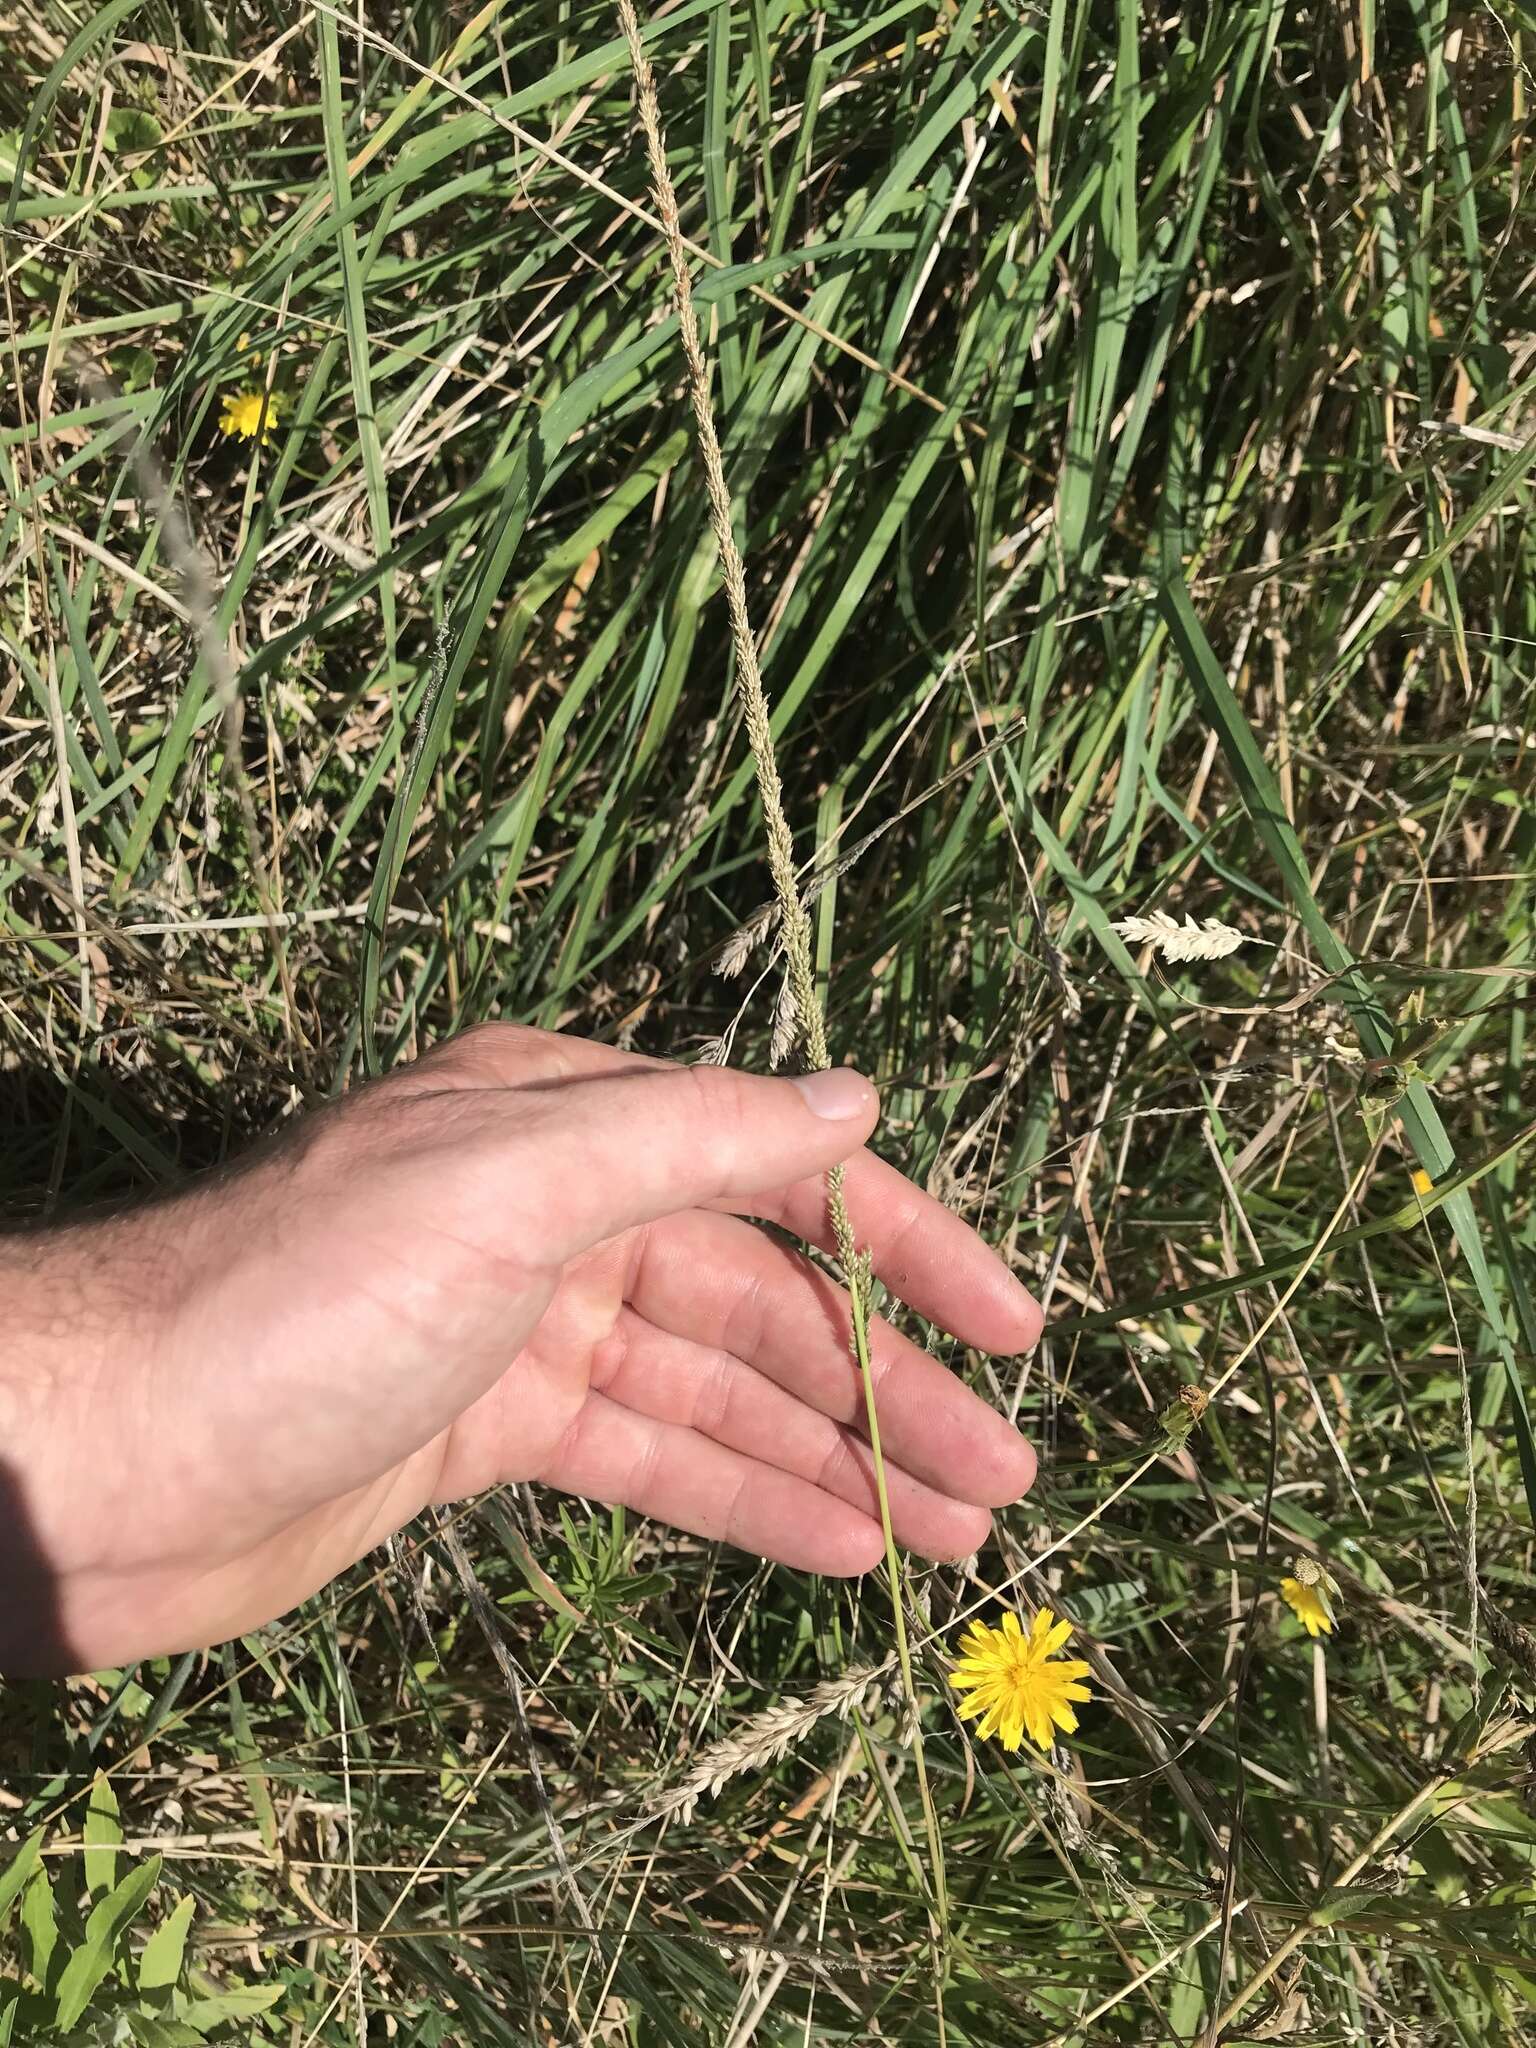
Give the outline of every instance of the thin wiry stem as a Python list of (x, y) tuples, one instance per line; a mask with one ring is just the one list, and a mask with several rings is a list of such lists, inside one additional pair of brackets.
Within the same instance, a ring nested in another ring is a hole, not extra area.
[[(631, 0), (617, 0), (618, 15), (635, 76), (657, 211), (669, 257), (693, 414), (725, 589), (735, 659), (737, 685), (754, 760), (766, 831), (768, 863), (780, 914), (781, 937), (806, 1063), (813, 1070), (831, 1067), (825, 1023), (816, 989), (810, 918), (797, 887), (792, 837), (786, 815), (768, 708), (747, 601), (744, 565), (735, 537), (731, 504), (710, 397), (710, 381), (695, 313), (687, 253), (665, 151), (656, 87)], [(925, 1766), (905, 1616), (905, 1581), (893, 1536), (869, 1350), (868, 1261), (858, 1250), (845, 1198), (841, 1166), (827, 1174), (829, 1217), (850, 1299), (854, 1343), (862, 1379), (886, 1560), (891, 1582), (896, 1653), (912, 1715), (914, 1760), (930, 1845), (939, 1954), (947, 1953), (948, 1905), (942, 1843)]]
[[(1268, 1313), (1228, 1365), (1204, 1392), (1213, 1403), (1250, 1357), (1279, 1318), (1336, 1235), (1380, 1151), (1382, 1141), (1379, 1137), (1366, 1155), (1317, 1242), (1312, 1246), (1284, 1291), (1276, 1299)], [(1037, 1573), (1050, 1558), (1071, 1547), (1077, 1538), (1099, 1522), (1116, 1502), (1133, 1489), (1165, 1453), (1161, 1445), (1154, 1445), (1110, 1492), (1065, 1533), (1034, 1553), (998, 1587), (990, 1587), (986, 1595), (951, 1617), (951, 1627), (960, 1624), (992, 1600), (996, 1600), (1027, 1573)], [(924, 1647), (935, 1638), (936, 1630), (918, 1645)]]
[(1379, 1827), (1365, 1846), (1351, 1859), (1309, 1913), (1277, 1947), (1220, 2012), (1214, 2027), (1219, 2036), (1232, 2026), (1245, 2005), (1311, 1937), (1342, 1916), (1326, 1916), (1327, 1905), (1348, 1889), (1389, 1842), (1448, 1785), (1454, 1783), (1467, 1766), (1529, 1737), (1529, 1723), (1518, 1717), (1504, 1717), (1493, 1724), (1450, 1768), (1440, 1771)]

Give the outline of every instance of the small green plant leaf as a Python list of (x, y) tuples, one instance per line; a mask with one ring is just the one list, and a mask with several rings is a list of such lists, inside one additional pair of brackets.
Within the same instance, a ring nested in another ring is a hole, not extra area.
[(40, 1827), (26, 1841), (0, 1874), (0, 1930), (6, 1925), (15, 1900), (38, 1866), (45, 1831)]
[(1330, 1926), (1373, 1907), (1381, 1907), (1382, 1893), (1368, 1886), (1342, 1886), (1330, 1889), (1315, 1905), (1308, 1917), (1313, 1925)]
[(1374, 1143), (1379, 1139), (1385, 1126), (1387, 1117), (1394, 1104), (1400, 1099), (1402, 1090), (1393, 1093), (1387, 1092), (1362, 1093), (1359, 1099), (1360, 1110), (1369, 1139)]
[(40, 1988), (46, 1988), (57, 1937), (57, 1922), (51, 1885), (46, 1868), (38, 1868), (22, 1897), (21, 1922), (28, 1936), (30, 1961), (29, 1973)]
[(138, 1980), (141, 1990), (160, 1989), (174, 1984), (180, 1975), (187, 1937), (195, 1910), (195, 1898), (189, 1894), (178, 1899), (172, 1911), (150, 1937), (140, 1957)]
[(163, 132), (160, 124), (153, 114), (142, 108), (129, 105), (120, 105), (112, 110), (107, 119), (105, 132), (107, 148), (114, 152), (136, 153), (151, 150), (161, 141)]
[(179, 2015), (191, 2026), (204, 2033), (223, 2020), (253, 2017), (269, 2010), (284, 1996), (285, 1985), (262, 1986), (249, 1985), (232, 1987), (209, 1998), (186, 2002)]
[(252, 1810), (267, 1850), (275, 1853), (278, 1840), (278, 1823), (267, 1777), (260, 1768), (260, 1747), (255, 1735), (246, 1703), (236, 1675), (237, 1670), (232, 1651), (226, 1648), (225, 1666), (229, 1676), (227, 1689), (231, 1722), (235, 1737), (235, 1750), (251, 1800)]
[(132, 2038), (142, 2048), (202, 2048), (204, 2035), (184, 2021), (140, 2010), (126, 2014)]
[(86, 1846), (83, 1858), (85, 1888), (92, 1893), (105, 1893), (111, 1890), (116, 1880), (116, 1851), (123, 1841), (119, 1807), (113, 1785), (99, 1770), (93, 1783), (82, 1831)]

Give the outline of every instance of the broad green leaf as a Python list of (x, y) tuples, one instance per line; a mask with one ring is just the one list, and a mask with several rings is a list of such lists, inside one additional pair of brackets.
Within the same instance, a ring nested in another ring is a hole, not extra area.
[(143, 1990), (159, 1989), (174, 1984), (180, 1975), (187, 1938), (196, 1908), (196, 1900), (190, 1893), (178, 1899), (173, 1909), (150, 1936), (139, 1958), (137, 1982)]
[(108, 1895), (91, 1910), (82, 1938), (59, 1977), (55, 2015), (58, 2026), (66, 2032), (76, 2024), (113, 1967), (119, 1940), (151, 1895), (159, 1877), (162, 1859), (155, 1855), (134, 1870)]

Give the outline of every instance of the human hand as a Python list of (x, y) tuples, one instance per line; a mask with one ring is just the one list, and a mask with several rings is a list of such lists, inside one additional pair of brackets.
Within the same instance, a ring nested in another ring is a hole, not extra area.
[[(844, 1159), (854, 1228), (890, 1290), (971, 1345), (1006, 1353), (1030, 1346), (1040, 1311), (998, 1258), (959, 1220), (861, 1147), (878, 1112), (874, 1087), (847, 1069), (794, 1081), (642, 1059), (572, 1037), (509, 1026), (481, 1026), (312, 1117), (232, 1171), (125, 1218), (1, 1245), (26, 1336), (0, 1367), (0, 1425), (14, 1518), (0, 1516), (0, 1564), (32, 1589), (0, 1622), (0, 1668), (91, 1668), (224, 1639), (281, 1614), (431, 1504), (504, 1482), (530, 1480), (638, 1511), (808, 1571), (851, 1575), (875, 1565), (883, 1549), (845, 1293), (805, 1257), (742, 1219), (754, 1216), (827, 1247), (824, 1171)], [(889, 1324), (875, 1323), (871, 1350), (896, 1541), (931, 1558), (960, 1558), (982, 1544), (992, 1508), (1022, 1495), (1034, 1476), (1033, 1452), (1001, 1417)]]

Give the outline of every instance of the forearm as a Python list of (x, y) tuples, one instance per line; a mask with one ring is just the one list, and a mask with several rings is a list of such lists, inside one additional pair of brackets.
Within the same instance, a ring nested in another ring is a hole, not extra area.
[[(292, 1322), (297, 1251), (283, 1245), (285, 1223), (301, 1245), (311, 1228), (290, 1180), (269, 1186), (256, 1172), (204, 1183), (168, 1204), (152, 1204), (107, 1222), (0, 1238), (0, 1296), (6, 1307), (0, 1366), (0, 1675), (57, 1676), (210, 1645), (269, 1621), (395, 1529), (431, 1495), (432, 1458), (414, 1461), (366, 1486), (342, 1488), (310, 1512), (292, 1472), (317, 1460), (327, 1472), (339, 1462), (306, 1425), (303, 1397), (316, 1382)], [(346, 1359), (321, 1352), (345, 1374)]]
[(170, 1236), (147, 1209), (129, 1218), (0, 1236), (0, 1298), (5, 1304), (0, 1369), (0, 1673), (23, 1675), (79, 1669), (90, 1659), (80, 1631), (81, 1615), (121, 1561), (138, 1475), (127, 1469), (134, 1388), (151, 1348), (159, 1298), (170, 1293), (174, 1270)]

